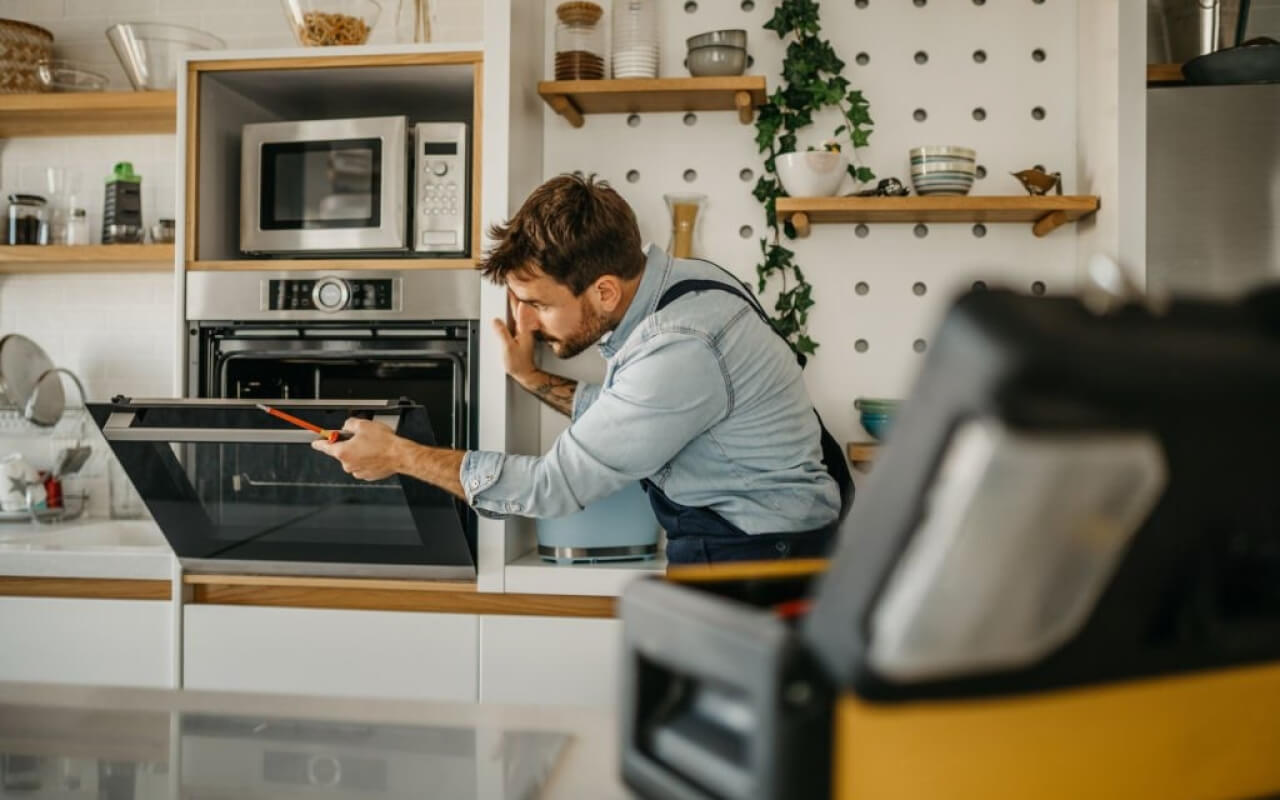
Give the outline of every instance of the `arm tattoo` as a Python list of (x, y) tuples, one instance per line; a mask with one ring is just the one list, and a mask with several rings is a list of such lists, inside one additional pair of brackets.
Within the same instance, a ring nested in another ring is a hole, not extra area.
[(541, 371), (527, 388), (532, 393), (549, 406), (568, 416), (572, 416), (573, 400), (578, 381)]

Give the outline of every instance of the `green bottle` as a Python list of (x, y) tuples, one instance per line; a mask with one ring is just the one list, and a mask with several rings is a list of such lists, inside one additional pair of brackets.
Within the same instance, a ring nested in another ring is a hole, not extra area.
[(113, 174), (106, 179), (103, 213), (102, 242), (106, 244), (117, 243), (137, 243), (142, 241), (143, 235), (141, 208), (141, 176), (134, 173), (131, 162), (118, 162), (113, 169)]

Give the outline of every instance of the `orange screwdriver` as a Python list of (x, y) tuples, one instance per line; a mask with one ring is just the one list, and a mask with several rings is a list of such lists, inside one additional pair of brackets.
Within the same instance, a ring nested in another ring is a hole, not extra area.
[(330, 442), (344, 441), (352, 438), (352, 434), (346, 431), (332, 430), (325, 429), (287, 413), (263, 404), (256, 404), (257, 408), (278, 418), (297, 426), (313, 432)]

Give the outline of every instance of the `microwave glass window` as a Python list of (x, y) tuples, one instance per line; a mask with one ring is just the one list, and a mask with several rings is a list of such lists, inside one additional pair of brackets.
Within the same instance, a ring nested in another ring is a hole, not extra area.
[(424, 144), (424, 155), (457, 155), (457, 142), (433, 142), (429, 141)]
[(363, 139), (267, 143), (262, 148), (262, 168), (261, 229), (268, 230), (375, 227), (380, 223), (382, 141), (376, 138)]

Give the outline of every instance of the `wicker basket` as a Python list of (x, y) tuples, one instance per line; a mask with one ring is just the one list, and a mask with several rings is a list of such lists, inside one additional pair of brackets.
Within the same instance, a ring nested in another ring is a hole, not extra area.
[(52, 58), (53, 34), (48, 30), (25, 22), (8, 19), (0, 19), (0, 93), (24, 93), (45, 91), (45, 87), (39, 79), (37, 66), (40, 61)]

